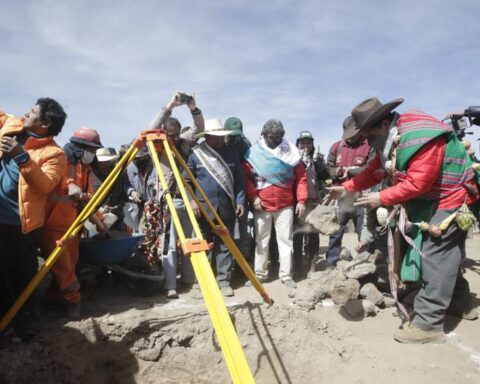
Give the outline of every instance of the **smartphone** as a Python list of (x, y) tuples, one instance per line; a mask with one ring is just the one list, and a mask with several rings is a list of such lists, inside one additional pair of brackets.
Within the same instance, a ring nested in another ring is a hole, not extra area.
[(192, 98), (192, 97), (184, 93), (180, 93), (179, 91), (176, 96), (177, 101), (181, 103), (188, 103)]

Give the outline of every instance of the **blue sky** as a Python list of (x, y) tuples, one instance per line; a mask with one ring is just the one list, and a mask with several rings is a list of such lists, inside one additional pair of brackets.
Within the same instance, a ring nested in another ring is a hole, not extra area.
[[(446, 112), (480, 104), (480, 22), (480, 2), (472, 0), (444, 1), (389, 1), (385, 0), (355, 1), (161, 1), (147, 0), (125, 1), (57, 1), (51, 0), (17, 1), (1, 0), (0, 25), (0, 109), (16, 114), (24, 114), (40, 96), (54, 97), (63, 104), (69, 116), (58, 141), (63, 144), (77, 127), (86, 126), (98, 129), (105, 145), (116, 147), (133, 139), (177, 90), (196, 93), (198, 106), (203, 110), (206, 118), (225, 118), (232, 115), (242, 118), (247, 136), (254, 141), (259, 135), (263, 123), (272, 116), (283, 121), (289, 139), (294, 140), (298, 132), (305, 129), (311, 130), (324, 153), (341, 134), (341, 124), (354, 105), (367, 97), (376, 96), (385, 102), (398, 96), (407, 99), (398, 111), (416, 107), (441, 118)], [(184, 125), (191, 125), (190, 117), (185, 108), (174, 113)]]

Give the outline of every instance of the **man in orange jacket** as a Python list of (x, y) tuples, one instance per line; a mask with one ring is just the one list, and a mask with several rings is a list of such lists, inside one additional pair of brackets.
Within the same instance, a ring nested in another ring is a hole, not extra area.
[[(40, 239), (40, 230), (45, 222), (45, 210), (47, 195), (59, 184), (66, 169), (66, 159), (63, 151), (52, 138), (60, 133), (67, 116), (59, 102), (49, 98), (40, 98), (23, 120), (10, 116), (0, 118), (0, 148), (1, 152), (0, 167), (0, 317), (5, 314), (38, 270), (37, 257)], [(33, 302), (29, 299), (18, 313), (13, 322), (14, 331), (19, 338), (25, 339), (33, 335), (30, 329), (33, 313)]]
[[(74, 132), (69, 142), (63, 147), (68, 160), (64, 180), (48, 197), (46, 222), (42, 232), (42, 253), (47, 257), (55, 248), (57, 243), (75, 220), (81, 208), (81, 201), (93, 193), (92, 180), (92, 170), (90, 165), (94, 159), (96, 150), (102, 147), (99, 136), (96, 130), (89, 128), (80, 128)], [(54, 300), (66, 305), (68, 318), (72, 320), (80, 318), (81, 314), (81, 304), (80, 285), (75, 270), (79, 257), (79, 236), (76, 236), (65, 243), (63, 252), (51, 269), (54, 278), (46, 294), (46, 299)], [(97, 226), (98, 232), (104, 232), (106, 228)]]

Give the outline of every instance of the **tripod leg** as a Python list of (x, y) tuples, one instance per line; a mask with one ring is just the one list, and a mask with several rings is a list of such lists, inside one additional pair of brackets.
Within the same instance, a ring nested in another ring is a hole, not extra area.
[[(254, 379), (228, 312), (221, 293), (216, 281), (208, 260), (205, 250), (201, 250), (196, 252), (191, 252), (190, 256), (195, 274), (197, 278), (223, 353), (230, 373), (234, 383), (253, 383)], [(162, 187), (166, 194), (166, 199), (179, 239), (182, 244), (188, 243), (171, 196), (159, 159), (154, 143), (151, 141), (147, 141), (148, 146)], [(178, 171), (167, 141), (163, 140), (164, 147), (170, 166), (174, 173), (178, 184), (179, 189), (197, 239), (203, 240), (202, 234), (197, 220), (194, 214), (185, 190), (181, 181), (177, 179), (178, 175)]]
[[(189, 194), (196, 202), (205, 218), (216, 232), (221, 238), (230, 251), (240, 267), (252, 284), (262, 297), (267, 304), (271, 304), (273, 302), (263, 286), (258, 280), (245, 258), (234, 241), (220, 217), (211, 204), (208, 198), (183, 159), (178, 151), (173, 145), (170, 149), (169, 142), (163, 141), (165, 152), (169, 158), (169, 162), (174, 164), (175, 168), (172, 167), (178, 185), (182, 184), (187, 190)], [(196, 189), (201, 195), (205, 202), (209, 210), (214, 216), (219, 225), (215, 225), (210, 216), (191, 188), (180, 173), (173, 158), (172, 150), (176, 159), (189, 176)]]

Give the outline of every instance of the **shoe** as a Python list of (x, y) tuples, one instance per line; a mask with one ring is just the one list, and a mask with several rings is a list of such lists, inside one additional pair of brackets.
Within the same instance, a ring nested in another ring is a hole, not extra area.
[(225, 285), (220, 287), (221, 293), (226, 297), (232, 297), (234, 296), (234, 292), (230, 285)]
[(68, 320), (73, 321), (77, 321), (81, 319), (82, 313), (81, 306), (81, 302), (72, 303), (70, 302), (68, 303), (67, 304), (67, 312), (66, 316)]
[(285, 278), (287, 279), (282, 279), (281, 281), (286, 287), (294, 289), (297, 288), (297, 284), (290, 278)]
[(445, 332), (441, 331), (425, 331), (411, 323), (410, 323), (395, 333), (394, 338), (397, 342), (409, 344), (424, 344), (429, 343), (442, 344), (446, 342)]
[(177, 291), (174, 289), (169, 289), (167, 292), (167, 298), (172, 299), (177, 299), (179, 297)]
[[(250, 280), (246, 280), (248, 281), (244, 284), (247, 287), (252, 287), (253, 285), (251, 281)], [(261, 277), (257, 276), (256, 276), (258, 281), (263, 284), (265, 281), (265, 279)]]

